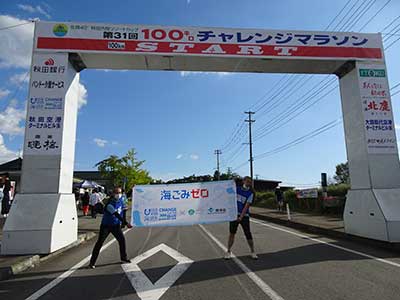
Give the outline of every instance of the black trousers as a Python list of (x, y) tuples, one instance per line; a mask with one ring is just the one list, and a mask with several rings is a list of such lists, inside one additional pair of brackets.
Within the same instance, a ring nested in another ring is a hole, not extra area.
[(10, 199), (8, 195), (7, 196), (8, 192), (5, 192), (3, 198), (1, 202), (1, 214), (6, 215), (4, 214), (8, 214), (10, 209)]
[(96, 206), (94, 205), (92, 205), (90, 206), (91, 210), (91, 216), (92, 218), (96, 218), (97, 216)]
[(230, 233), (232, 234), (236, 234), (239, 224), (240, 224), (243, 230), (247, 240), (252, 240), (252, 234), (250, 228), (250, 219), (248, 216), (244, 216), (241, 222), (236, 221), (231, 221), (230, 224)]
[(119, 244), (120, 256), (121, 260), (127, 260), (126, 245), (125, 238), (121, 229), (120, 225), (103, 225), (103, 223), (100, 227), (100, 230), (97, 242), (96, 243), (92, 252), (91, 261), (90, 259), (90, 264), (93, 265), (95, 264), (99, 254), (104, 242), (110, 233), (115, 237)]

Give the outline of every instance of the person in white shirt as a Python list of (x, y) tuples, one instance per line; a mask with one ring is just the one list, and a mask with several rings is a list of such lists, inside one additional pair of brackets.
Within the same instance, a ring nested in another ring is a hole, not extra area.
[(91, 214), (92, 218), (96, 218), (97, 214), (96, 209), (96, 204), (100, 202), (101, 201), (100, 196), (97, 190), (98, 189), (93, 189), (92, 194), (90, 196), (89, 205), (90, 203), (91, 210)]

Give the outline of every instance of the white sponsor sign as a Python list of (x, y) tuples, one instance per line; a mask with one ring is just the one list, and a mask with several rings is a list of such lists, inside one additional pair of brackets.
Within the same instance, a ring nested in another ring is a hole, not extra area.
[(316, 188), (309, 188), (311, 189), (307, 189), (297, 190), (296, 193), (298, 199), (311, 198), (318, 198), (318, 189)]
[(362, 104), (362, 108), (364, 113), (364, 129), (365, 129), (368, 153), (375, 154), (393, 154), (397, 153), (397, 145), (395, 131), (395, 125), (393, 119), (393, 112), (391, 102), (386, 69), (384, 65), (359, 64), (357, 69), (359, 78), (359, 84)]
[(35, 53), (32, 60), (30, 85), (27, 109), (27, 115), (24, 150), (24, 154), (33, 155), (52, 155), (61, 153), (62, 134), (64, 113), (64, 96), (66, 91), (67, 65), (68, 63), (66, 54), (41, 54)]
[(132, 221), (135, 226), (171, 226), (201, 224), (229, 221), (233, 220), (237, 218), (237, 211), (236, 188), (234, 181), (230, 181), (207, 182), (183, 184), (159, 185), (143, 185), (134, 187), (133, 196)]

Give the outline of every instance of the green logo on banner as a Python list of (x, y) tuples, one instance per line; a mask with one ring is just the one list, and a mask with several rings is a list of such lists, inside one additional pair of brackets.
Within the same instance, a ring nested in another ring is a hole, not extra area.
[(363, 77), (385, 77), (386, 75), (386, 73), (384, 69), (360, 69), (359, 72), (360, 76)]
[(56, 24), (53, 28), (53, 32), (55, 36), (61, 37), (66, 35), (68, 31), (68, 26), (65, 24)]

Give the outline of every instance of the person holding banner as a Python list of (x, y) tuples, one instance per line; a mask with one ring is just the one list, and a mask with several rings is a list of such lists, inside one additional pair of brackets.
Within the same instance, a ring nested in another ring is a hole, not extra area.
[(243, 230), (248, 243), (249, 247), (251, 251), (251, 257), (254, 259), (259, 259), (254, 249), (254, 244), (253, 239), (250, 228), (250, 224), (249, 207), (253, 203), (254, 197), (254, 191), (252, 187), (252, 180), (249, 176), (243, 178), (243, 185), (237, 185), (237, 199), (238, 215), (237, 220), (230, 222), (230, 233), (228, 243), (228, 249), (225, 255), (224, 259), (228, 259), (232, 258), (231, 249), (234, 243), (235, 235), (240, 224)]
[(100, 252), (102, 246), (104, 242), (110, 233), (116, 238), (119, 244), (120, 254), (120, 258), (122, 263), (131, 263), (127, 256), (126, 249), (126, 245), (125, 238), (122, 231), (121, 227), (126, 225), (129, 229), (133, 227), (126, 220), (122, 213), (125, 208), (126, 208), (126, 204), (123, 197), (121, 188), (117, 187), (116, 186), (110, 200), (104, 209), (104, 213), (100, 228), (98, 239), (94, 247), (90, 261), (89, 268), (94, 269), (96, 261)]

